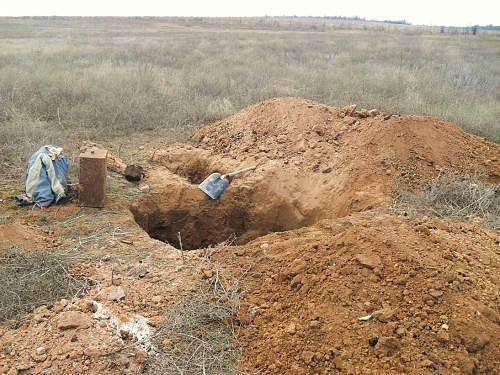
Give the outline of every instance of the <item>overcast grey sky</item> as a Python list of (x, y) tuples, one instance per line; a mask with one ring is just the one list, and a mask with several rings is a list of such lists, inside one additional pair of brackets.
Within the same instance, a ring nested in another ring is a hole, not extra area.
[(195, 0), (88, 0), (0, 0), (0, 16), (36, 16), (49, 15), (72, 16), (258, 16), (269, 15), (273, 16), (286, 15), (313, 16), (358, 16), (377, 20), (394, 19), (403, 19), (416, 24), (447, 25), (500, 24), (500, 0), (417, 0), (413, 1), (399, 0), (306, 0), (299, 1), (289, 0), (213, 0), (209, 1)]

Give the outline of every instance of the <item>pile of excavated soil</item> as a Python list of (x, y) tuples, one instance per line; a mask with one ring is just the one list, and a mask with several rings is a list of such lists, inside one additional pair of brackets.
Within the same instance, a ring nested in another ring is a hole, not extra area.
[[(376, 111), (355, 111), (354, 106), (339, 109), (298, 98), (280, 98), (262, 102), (224, 120), (203, 127), (193, 136), (200, 142), (197, 147), (176, 144), (155, 152), (153, 159), (160, 166), (149, 172), (148, 183), (161, 193), (142, 198), (130, 207), (137, 222), (152, 236), (179, 247), (179, 232), (185, 249), (194, 249), (222, 242), (235, 235), (237, 243), (242, 244), (267, 233), (299, 228), (325, 218), (338, 217), (363, 210), (390, 206), (394, 189), (417, 189), (432, 178), (448, 171), (463, 174), (480, 174), (493, 183), (500, 181), (500, 146), (464, 132), (454, 125), (435, 118), (411, 116), (387, 116)], [(197, 189), (197, 184), (214, 171), (225, 172), (251, 165), (258, 166), (255, 172), (235, 177), (230, 187), (218, 201), (212, 201)]]
[(236, 323), (240, 325), (239, 341), (243, 347), (242, 370), (261, 374), (423, 374), (427, 373), (456, 374), (496, 374), (500, 366), (500, 323), (498, 286), (500, 282), (499, 234), (468, 223), (448, 223), (440, 220), (424, 218), (419, 220), (372, 212), (366, 212), (334, 220), (325, 220), (311, 227), (268, 235), (243, 246), (218, 248), (215, 257), (240, 284), (243, 291)]
[(330, 173), (357, 191), (361, 185), (379, 187), (399, 176), (409, 186), (419, 186), (429, 178), (448, 169), (462, 173), (482, 173), (497, 183), (500, 179), (499, 145), (466, 133), (453, 124), (432, 117), (385, 115), (375, 110), (356, 111), (354, 106), (336, 108), (297, 98), (277, 98), (260, 103), (224, 120), (203, 127), (195, 136), (201, 147), (215, 153), (228, 156), (237, 160), (256, 160), (259, 164), (275, 162), (286, 170), (297, 167), (306, 172)]
[[(186, 250), (227, 242), (217, 247), (213, 256), (225, 266), (226, 275), (240, 281), (242, 290), (241, 309), (234, 321), (240, 325), (239, 339), (244, 349), (241, 365), (242, 370), (264, 374), (399, 373), (497, 373), (499, 366), (499, 233), (471, 223), (459, 223), (426, 218), (407, 218), (383, 209), (391, 206), (394, 189), (418, 191), (427, 181), (444, 173), (475, 174), (492, 183), (500, 182), (500, 146), (464, 132), (451, 123), (431, 117), (386, 115), (374, 110), (356, 110), (355, 106), (336, 108), (297, 98), (277, 98), (260, 103), (224, 120), (204, 126), (195, 135), (198, 146), (172, 145), (156, 152), (153, 157), (156, 167), (148, 171), (147, 182), (155, 193), (139, 199), (130, 207), (135, 219), (150, 235), (178, 247), (179, 235)], [(213, 171), (224, 172), (251, 165), (257, 165), (256, 172), (236, 177), (218, 201), (210, 200), (196, 185)], [(228, 240), (237, 246), (226, 246)]]

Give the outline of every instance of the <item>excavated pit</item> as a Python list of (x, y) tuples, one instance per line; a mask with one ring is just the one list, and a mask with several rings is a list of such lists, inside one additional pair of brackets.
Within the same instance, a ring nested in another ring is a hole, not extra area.
[[(155, 167), (148, 171), (147, 182), (156, 193), (138, 199), (130, 208), (136, 221), (150, 236), (180, 248), (179, 233), (182, 240), (183, 249), (197, 249), (228, 241), (235, 244), (243, 244), (268, 233), (290, 230), (313, 224), (319, 220), (342, 217), (355, 212), (388, 207), (392, 204), (393, 191), (401, 186), (410, 191), (418, 191), (430, 180), (448, 171), (463, 175), (483, 173), (492, 184), (500, 181), (500, 164), (498, 160), (498, 146), (467, 134), (452, 124), (429, 117), (405, 116), (387, 116), (377, 111), (355, 110), (355, 106), (336, 108), (298, 98), (276, 98), (252, 106), (224, 120), (203, 126), (194, 135), (198, 145), (175, 144), (156, 150), (152, 158)], [(254, 173), (237, 176), (218, 200), (212, 200), (196, 186), (213, 171), (227, 172), (251, 165), (258, 166)]]
[(190, 250), (204, 248), (221, 243), (234, 244), (243, 244), (263, 235), (273, 232), (279, 232), (297, 228), (307, 224), (308, 220), (292, 205), (284, 200), (269, 198), (265, 205), (258, 205), (254, 203), (263, 201), (256, 199), (257, 191), (243, 187), (228, 189), (219, 200), (213, 200), (206, 196), (196, 185), (185, 182), (170, 185), (158, 194), (142, 197), (131, 205), (130, 209), (136, 222), (153, 238), (160, 240), (180, 249), (181, 245), (179, 239), (180, 234), (183, 250)]

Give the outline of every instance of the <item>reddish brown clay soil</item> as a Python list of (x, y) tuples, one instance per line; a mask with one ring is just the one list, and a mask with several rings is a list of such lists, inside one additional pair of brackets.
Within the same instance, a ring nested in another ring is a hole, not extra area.
[[(311, 227), (266, 236), (240, 247), (220, 247), (215, 256), (235, 278), (240, 278), (244, 290), (238, 322), (242, 326), (239, 337), (243, 347), (242, 368), (250, 372), (269, 374), (410, 374), (438, 373), (443, 374), (496, 374), (500, 366), (498, 297), (499, 273), (499, 234), (471, 224), (449, 223), (429, 218), (409, 219), (381, 213), (358, 213), (342, 219), (322, 221)], [(369, 341), (373, 336), (379, 341), (371, 347)], [(358, 319), (372, 315), (366, 322)]]
[[(399, 373), (496, 374), (499, 367), (499, 233), (471, 223), (449, 222), (426, 218), (406, 218), (388, 210), (395, 189), (419, 190), (425, 183), (443, 173), (475, 174), (492, 183), (500, 182), (500, 146), (464, 132), (454, 125), (436, 118), (413, 116), (388, 116), (376, 111), (356, 111), (355, 107), (335, 108), (297, 98), (277, 98), (260, 103), (224, 120), (203, 127), (194, 136), (198, 146), (173, 145), (155, 153), (153, 159), (158, 166), (148, 172), (148, 182), (156, 193), (139, 199), (130, 207), (137, 222), (153, 236), (177, 246), (179, 232), (188, 249), (211, 245), (230, 239), (241, 246), (217, 246), (214, 257), (225, 265), (227, 274), (242, 279), (244, 293), (240, 313), (236, 320), (242, 327), (239, 337), (244, 349), (241, 370), (263, 374)], [(213, 171), (224, 172), (250, 165), (257, 165), (256, 172), (236, 177), (219, 200), (213, 201), (198, 190), (196, 184)]]
[(15, 247), (23, 247), (27, 249), (32, 249), (45, 243), (46, 239), (43, 232), (39, 231), (35, 228), (15, 223), (9, 224), (0, 224), (0, 248)]
[[(84, 276), (92, 278), (96, 284), (90, 291), (79, 298), (64, 299), (38, 307), (32, 312), (20, 317), (17, 325), (5, 321), (0, 324), (0, 374), (16, 375), (45, 374), (61, 375), (72, 374), (141, 374), (155, 334), (164, 321), (163, 313), (166, 306), (186, 298), (198, 289), (203, 276), (201, 268), (205, 265), (196, 252), (181, 255), (179, 251), (167, 245), (149, 238), (133, 221), (129, 216), (111, 212), (98, 215), (98, 210), (82, 209), (73, 205), (66, 205), (44, 210), (17, 211), (14, 220), (20, 221), (12, 224), (0, 225), (0, 256), (5, 256), (5, 252), (14, 246), (31, 251), (47, 250), (62, 251), (76, 245), (69, 237), (82, 226), (94, 225), (94, 231), (83, 234), (79, 239), (83, 245), (79, 248), (83, 260), (74, 264), (69, 271), (74, 276)], [(89, 236), (103, 236), (101, 240), (89, 241)], [(109, 236), (105, 234), (110, 225), (114, 228)], [(62, 235), (66, 236), (64, 240), (51, 241)], [(45, 224), (40, 228), (33, 224), (40, 221)], [(64, 227), (61, 223), (72, 223), (70, 227)]]

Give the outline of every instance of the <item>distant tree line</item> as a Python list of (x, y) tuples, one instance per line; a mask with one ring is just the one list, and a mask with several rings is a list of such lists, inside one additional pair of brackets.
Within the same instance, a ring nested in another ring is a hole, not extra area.
[(489, 30), (500, 31), (500, 25), (496, 25), (491, 24), (483, 26), (478, 26), (477, 25), (478, 29), (485, 30)]
[(440, 33), (461, 34), (469, 34), (476, 35), (479, 29), (480, 30), (500, 30), (500, 26), (496, 26), (490, 25), (490, 27), (476, 25), (468, 27), (449, 27), (441, 26), (440, 29)]
[(324, 16), (320, 17), (314, 16), (298, 16), (296, 15), (291, 17), (292, 18), (302, 19), (305, 18), (316, 19), (339, 20), (345, 21), (366, 22), (375, 22), (384, 23), (397, 24), (410, 25), (412, 24), (405, 20), (383, 20), (383, 21), (367, 19), (363, 17), (353, 16)]
[(412, 24), (405, 20), (384, 20), (383, 23), (396, 24), (406, 25), (410, 25)]

